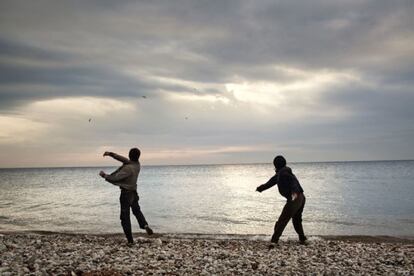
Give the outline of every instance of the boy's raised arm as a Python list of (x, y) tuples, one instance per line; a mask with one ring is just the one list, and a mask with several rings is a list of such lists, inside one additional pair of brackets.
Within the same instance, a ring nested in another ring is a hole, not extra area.
[(126, 164), (130, 162), (131, 161), (127, 158), (117, 154), (113, 152), (109, 152), (107, 151), (102, 155), (105, 156), (109, 156), (123, 163), (124, 164)]

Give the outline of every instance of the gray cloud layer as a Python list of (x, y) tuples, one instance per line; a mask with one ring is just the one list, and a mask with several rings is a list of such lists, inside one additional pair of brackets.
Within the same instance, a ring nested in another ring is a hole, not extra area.
[[(205, 150), (211, 153), (176, 161), (181, 163), (202, 162), (238, 162), (265, 161), (279, 151), (296, 160), (405, 159), (414, 157), (414, 130), (413, 126), (414, 80), (414, 5), (412, 1), (318, 1), (75, 1), (1, 1), (0, 7), (0, 115), (4, 116), (3, 123), (12, 122), (11, 114), (46, 125), (48, 130), (42, 137), (49, 137), (54, 152), (44, 164), (55, 158), (65, 158), (67, 152), (60, 149), (65, 143), (79, 150), (79, 155), (110, 145), (120, 149), (136, 143), (155, 153), (171, 150)], [(131, 105), (131, 109), (101, 115), (101, 124), (92, 129), (83, 129), (81, 136), (76, 126), (81, 118), (66, 115), (69, 110), (53, 113), (54, 121), (32, 105), (47, 100), (80, 98), (113, 100)], [(19, 143), (2, 142), (3, 157), (18, 151), (35, 153), (45, 148), (40, 141), (25, 141), (25, 150)], [(248, 92), (232, 91), (228, 84), (249, 85)], [(260, 98), (267, 95), (272, 99), (281, 98), (282, 102), (270, 104)], [(174, 163), (168, 158), (153, 158), (153, 163)], [(18, 158), (11, 163), (1, 162), (3, 166), (20, 164)], [(15, 132), (3, 134), (5, 141)], [(85, 144), (85, 138), (96, 142)], [(240, 151), (227, 149), (239, 146)], [(275, 92), (265, 90), (270, 85)], [(24, 164), (36, 164), (33, 159)], [(218, 147), (225, 150), (217, 154)]]

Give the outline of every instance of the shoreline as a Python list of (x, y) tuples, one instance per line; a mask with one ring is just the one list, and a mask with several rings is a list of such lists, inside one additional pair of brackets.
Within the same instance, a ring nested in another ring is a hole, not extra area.
[(80, 275), (84, 276), (129, 275), (289, 275), (361, 275), (414, 275), (414, 240), (385, 236), (310, 236), (307, 245), (300, 245), (297, 240), (290, 237), (280, 240), (279, 245), (269, 250), (269, 235), (225, 235), (187, 234), (172, 234), (164, 233), (151, 236), (141, 233), (134, 233), (135, 245), (128, 247), (123, 233), (96, 234), (74, 233), (61, 233), (46, 231), (0, 231), (0, 275)]
[[(191, 239), (220, 240), (246, 240), (267, 241), (270, 239), (270, 235), (262, 234), (218, 234), (194, 233), (156, 233), (149, 237), (144, 232), (133, 232), (133, 237), (158, 238)], [(399, 243), (414, 244), (414, 236), (407, 236), (375, 235), (360, 235), (357, 234), (353, 235), (312, 235), (307, 237), (311, 239), (320, 239), (328, 241), (341, 241), (367, 243)], [(14, 231), (0, 230), (0, 235), (33, 235), (46, 236), (51, 235), (74, 236), (82, 236), (86, 237), (90, 236), (105, 237), (124, 237), (124, 234), (119, 232), (115, 233), (71, 232), (50, 231), (42, 230), (30, 230)], [(296, 240), (296, 236), (283, 236), (282, 234), (281, 241)]]

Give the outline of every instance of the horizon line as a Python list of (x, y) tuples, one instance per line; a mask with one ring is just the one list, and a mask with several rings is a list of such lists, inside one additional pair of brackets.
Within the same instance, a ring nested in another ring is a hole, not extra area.
[[(162, 164), (154, 165), (156, 164), (146, 165), (141, 165), (144, 167), (151, 167), (186, 166), (216, 166), (247, 165), (252, 165), (267, 164), (271, 165), (273, 163), (268, 161), (266, 162), (246, 162), (236, 163), (209, 163), (201, 164), (203, 163), (189, 164)], [(383, 162), (410, 161), (414, 161), (414, 159), (382, 159), (378, 160), (338, 160), (334, 161), (330, 160), (326, 161), (293, 161), (287, 163), (289, 164), (296, 164), (319, 163), (339, 163), (362, 162)], [(57, 169), (62, 168), (60, 169), (67, 168), (98, 168), (117, 167), (117, 165), (111, 166), (106, 166), (93, 165), (89, 166), (54, 166), (24, 167), (0, 167), (0, 169)]]

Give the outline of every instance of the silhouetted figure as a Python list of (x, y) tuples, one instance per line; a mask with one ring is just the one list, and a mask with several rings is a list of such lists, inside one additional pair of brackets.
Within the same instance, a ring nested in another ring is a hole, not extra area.
[(257, 187), (256, 191), (261, 192), (277, 184), (278, 186), (279, 193), (287, 199), (287, 201), (274, 227), (274, 232), (270, 241), (274, 244), (277, 244), (279, 239), (290, 219), (292, 219), (293, 225), (295, 230), (299, 236), (299, 240), (301, 244), (305, 244), (307, 239), (304, 233), (302, 225), (302, 215), (306, 199), (303, 193), (303, 190), (297, 178), (292, 172), (291, 168), (287, 167), (285, 158), (282, 156), (276, 156), (273, 162), (277, 173), (266, 183)]
[(120, 187), (121, 191), (120, 200), (121, 209), (120, 218), (122, 227), (128, 241), (128, 245), (133, 245), (133, 238), (131, 229), (130, 214), (130, 207), (133, 213), (136, 218), (141, 229), (145, 229), (148, 235), (152, 235), (153, 233), (140, 209), (138, 202), (139, 198), (137, 192), (137, 181), (141, 166), (139, 160), (140, 154), (140, 150), (136, 148), (132, 148), (129, 152), (129, 159), (112, 152), (105, 152), (103, 156), (109, 156), (123, 163), (123, 165), (109, 175), (101, 171), (99, 175), (109, 182)]

